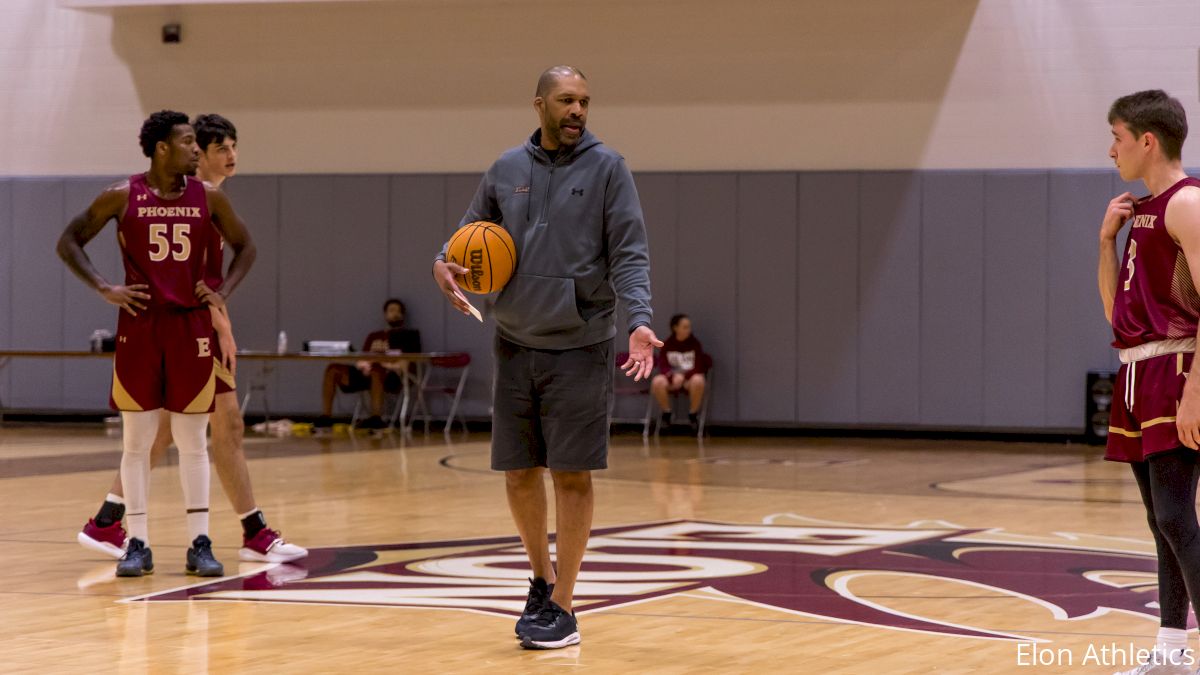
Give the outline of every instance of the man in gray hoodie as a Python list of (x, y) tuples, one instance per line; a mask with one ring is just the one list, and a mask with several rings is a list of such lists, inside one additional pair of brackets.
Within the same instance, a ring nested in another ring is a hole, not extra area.
[[(590, 99), (586, 78), (573, 66), (554, 66), (540, 76), (534, 103), (541, 125), (524, 145), (505, 151), (486, 173), (461, 224), (482, 220), (501, 224), (511, 235), (517, 248), (517, 271), (497, 297), (491, 311), (496, 322), (492, 449), (492, 469), (505, 472), (508, 503), (531, 564), (534, 578), (516, 632), (526, 649), (554, 649), (581, 642), (572, 607), (573, 593), (591, 527), (593, 506), (591, 471), (606, 469), (613, 372), (616, 302), (619, 298), (629, 318), (627, 327), (629, 359), (622, 368), (636, 380), (650, 377), (654, 348), (663, 346), (650, 328), (651, 318), (648, 250), (642, 212), (632, 177), (622, 158), (585, 129)], [(434, 262), (433, 277), (450, 302), (466, 315), (468, 303), (454, 280), (468, 270), (445, 260), (445, 246)], [(549, 468), (556, 495), (556, 570), (550, 555), (544, 473)]]

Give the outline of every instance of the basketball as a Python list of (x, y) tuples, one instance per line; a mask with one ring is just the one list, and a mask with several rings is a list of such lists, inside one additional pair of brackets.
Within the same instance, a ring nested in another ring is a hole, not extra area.
[(500, 291), (512, 276), (516, 263), (514, 242), (508, 232), (497, 224), (483, 221), (478, 221), (463, 226), (448, 240), (447, 261), (466, 267), (470, 272), (457, 278), (459, 286), (465, 291), (477, 294), (486, 294)]

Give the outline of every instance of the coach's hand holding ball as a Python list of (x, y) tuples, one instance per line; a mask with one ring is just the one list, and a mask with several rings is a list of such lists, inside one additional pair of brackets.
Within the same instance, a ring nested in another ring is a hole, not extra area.
[(457, 277), (467, 274), (469, 270), (459, 265), (445, 261), (438, 260), (434, 262), (433, 273), (436, 282), (453, 306), (465, 315), (470, 315), (469, 304), (462, 292), (456, 280)]
[(470, 306), (462, 290), (478, 294), (487, 294), (500, 291), (511, 278), (516, 266), (515, 244), (506, 230), (494, 223), (480, 221), (463, 225), (449, 240), (446, 253), (446, 261), (436, 261), (434, 267), (434, 276), (439, 286), (453, 305), (465, 314), (471, 315)]

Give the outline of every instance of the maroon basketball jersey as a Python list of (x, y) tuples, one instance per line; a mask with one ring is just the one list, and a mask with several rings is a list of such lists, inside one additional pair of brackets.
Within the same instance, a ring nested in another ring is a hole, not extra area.
[(206, 252), (205, 271), (205, 284), (215, 291), (219, 290), (223, 282), (223, 258), (224, 240), (217, 232), (210, 239), (210, 243)]
[(1187, 177), (1156, 197), (1145, 197), (1137, 202), (1119, 276), (1112, 321), (1115, 337), (1114, 346), (1123, 349), (1154, 341), (1195, 337), (1200, 316), (1200, 298), (1194, 285), (1185, 256), (1166, 228), (1165, 214), (1169, 200), (1180, 189), (1187, 186), (1200, 186), (1200, 179)]
[(160, 198), (149, 188), (145, 174), (131, 176), (127, 209), (117, 227), (126, 273), (126, 284), (148, 284), (151, 298), (147, 306), (152, 309), (195, 308), (202, 304), (195, 296), (194, 288), (197, 282), (205, 278), (206, 252), (218, 234), (211, 223), (205, 188), (202, 182), (194, 178), (187, 178), (182, 196), (169, 200)]

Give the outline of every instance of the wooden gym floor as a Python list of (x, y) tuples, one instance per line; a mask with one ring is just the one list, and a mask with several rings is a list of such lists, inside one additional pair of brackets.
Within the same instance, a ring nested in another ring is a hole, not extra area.
[(596, 530), (577, 598), (583, 645), (555, 652), (522, 652), (512, 634), (513, 620), (524, 599), (526, 570), (504, 500), (502, 477), (487, 470), (487, 436), (443, 438), (247, 438), (256, 495), (272, 526), (313, 552), (300, 566), (237, 563), (240, 529), (214, 474), (212, 535), (229, 577), (204, 583), (183, 574), (185, 531), (176, 466), (161, 467), (153, 476), (150, 523), (157, 573), (144, 579), (115, 579), (114, 562), (79, 547), (74, 535), (100, 504), (119, 460), (119, 441), (98, 428), (8, 426), (0, 430), (0, 659), (4, 672), (489, 672), (536, 672), (570, 667), (591, 672), (1003, 673), (1112, 672), (1132, 646), (1149, 647), (1157, 627), (1152, 548), (1135, 486), (1125, 467), (1102, 462), (1099, 449), (1079, 446), (951, 441), (790, 438), (717, 438), (700, 447), (693, 438), (669, 438), (644, 447), (639, 437), (616, 437), (608, 471), (597, 474)]

